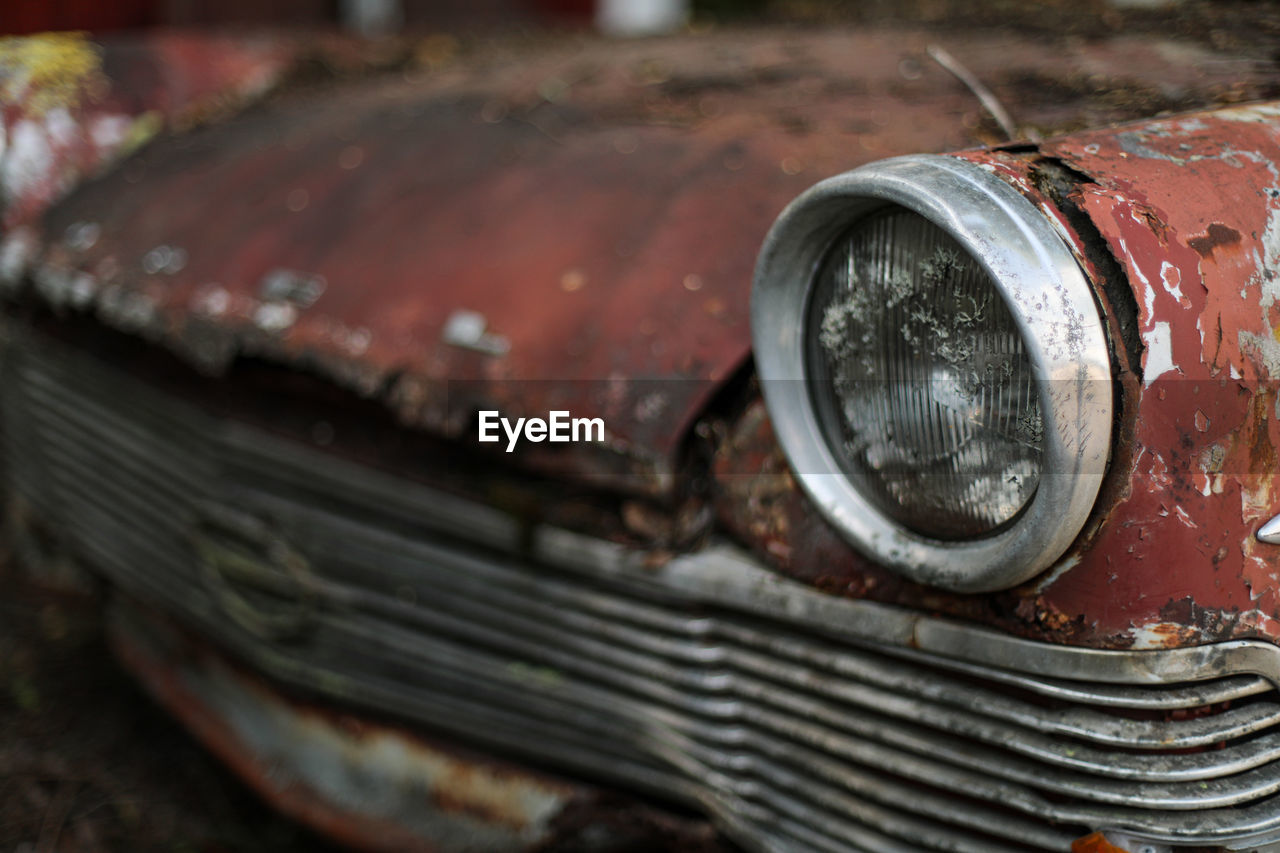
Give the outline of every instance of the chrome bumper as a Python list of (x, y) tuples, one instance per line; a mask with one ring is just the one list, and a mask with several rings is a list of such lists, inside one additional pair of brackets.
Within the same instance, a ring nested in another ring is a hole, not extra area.
[(9, 489), (66, 539), (71, 548), (132, 596), (160, 608), (272, 677), (358, 706), (388, 712), (497, 753), (697, 805), (750, 848), (777, 850), (1064, 851), (1092, 829), (1112, 830), (1165, 844), (1251, 850), (1280, 838), (1280, 648), (1250, 641), (1166, 651), (1112, 652), (1050, 646), (870, 602), (835, 599), (774, 575), (731, 545), (719, 545), (650, 568), (646, 554), (561, 529), (525, 527), (504, 514), (199, 411), (62, 346), (25, 334), (8, 352), (0, 398)]

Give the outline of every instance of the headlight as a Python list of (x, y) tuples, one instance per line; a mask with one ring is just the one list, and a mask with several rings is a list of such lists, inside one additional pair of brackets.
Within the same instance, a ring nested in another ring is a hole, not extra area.
[(809, 387), (825, 436), (838, 461), (878, 511), (918, 533), (940, 539), (961, 539), (990, 534), (1017, 516), (1037, 489), (1042, 457), (1041, 415), (1034, 376), (1014, 319), (990, 276), (944, 231), (903, 207), (890, 207), (860, 220), (834, 242), (814, 281), (807, 316), (807, 371), (814, 380)]
[(886, 160), (822, 182), (790, 205), (769, 233), (757, 267), (752, 313), (757, 364), (776, 431), (802, 486), (829, 520), (857, 547), (914, 580), (971, 592), (1003, 588), (1031, 577), (1055, 561), (1080, 531), (1096, 498), (1110, 445), (1111, 411), (1110, 367), (1105, 336), (1089, 284), (1063, 240), (1031, 202), (988, 170), (956, 158), (924, 156)]

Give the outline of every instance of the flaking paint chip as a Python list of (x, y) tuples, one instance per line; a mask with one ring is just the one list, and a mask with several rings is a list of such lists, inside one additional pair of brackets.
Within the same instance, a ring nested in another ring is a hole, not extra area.
[(487, 319), (478, 312), (461, 309), (453, 312), (446, 322), (442, 334), (443, 341), (448, 344), (496, 356), (506, 355), (511, 348), (508, 339), (504, 336), (487, 332)]

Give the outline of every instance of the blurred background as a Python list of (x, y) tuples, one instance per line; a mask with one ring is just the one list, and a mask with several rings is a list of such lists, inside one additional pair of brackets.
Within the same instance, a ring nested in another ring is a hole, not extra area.
[(647, 35), (722, 24), (797, 25), (900, 22), (951, 28), (1009, 28), (1055, 35), (1099, 36), (1131, 27), (1213, 42), (1219, 48), (1244, 42), (1280, 48), (1280, 4), (1266, 0), (1002, 0), (269, 0), (24, 0), (7, 0), (0, 4), (0, 34), (20, 34), (51, 30), (86, 30), (97, 33), (123, 29), (166, 27), (242, 27), (337, 28), (364, 35), (408, 34), (445, 30), (462, 34), (544, 28), (595, 28), (611, 35)]

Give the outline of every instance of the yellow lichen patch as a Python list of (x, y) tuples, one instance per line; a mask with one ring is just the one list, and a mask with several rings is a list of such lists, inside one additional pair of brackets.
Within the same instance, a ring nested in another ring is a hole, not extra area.
[(158, 134), (164, 127), (164, 116), (158, 111), (152, 110), (143, 113), (132, 120), (128, 133), (113, 157), (123, 157), (140, 147)]
[(45, 33), (31, 36), (0, 38), (0, 101), (22, 104), (29, 113), (39, 115), (56, 108), (73, 109), (85, 99), (95, 96), (107, 85), (101, 70), (101, 59), (98, 50), (85, 33)]

